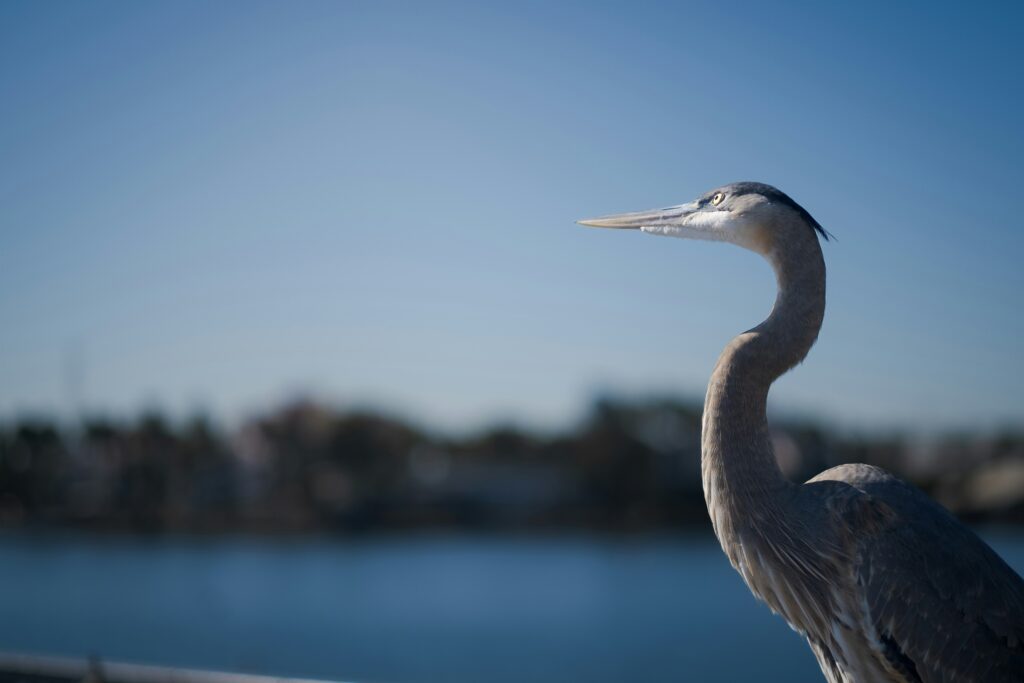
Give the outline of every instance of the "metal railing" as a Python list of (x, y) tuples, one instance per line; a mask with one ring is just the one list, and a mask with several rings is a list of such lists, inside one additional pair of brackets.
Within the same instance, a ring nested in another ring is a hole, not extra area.
[(118, 662), (110, 662), (96, 658), (85, 659), (4, 653), (0, 653), (0, 683), (327, 683), (312, 679), (289, 678), (158, 666), (141, 665)]

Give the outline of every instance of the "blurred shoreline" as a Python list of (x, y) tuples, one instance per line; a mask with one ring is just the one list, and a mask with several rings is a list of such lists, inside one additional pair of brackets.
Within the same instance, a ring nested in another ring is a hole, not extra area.
[[(623, 400), (598, 399), (581, 423), (560, 433), (539, 435), (510, 425), (497, 425), (470, 435), (451, 437), (434, 434), (400, 419), (368, 411), (341, 411), (313, 401), (297, 401), (225, 433), (201, 416), (178, 426), (153, 413), (131, 422), (92, 419), (72, 429), (40, 418), (0, 424), (0, 529), (62, 529), (120, 533), (255, 534), (363, 533), (442, 531), (522, 533), (577, 531), (632, 533), (680, 529), (706, 530), (707, 520), (700, 480), (700, 405), (677, 400)], [(771, 425), (779, 466), (797, 482), (844, 461), (877, 464), (919, 486), (964, 519), (975, 524), (1024, 524), (1024, 432), (920, 439), (892, 436), (841, 436), (813, 422), (780, 420)]]

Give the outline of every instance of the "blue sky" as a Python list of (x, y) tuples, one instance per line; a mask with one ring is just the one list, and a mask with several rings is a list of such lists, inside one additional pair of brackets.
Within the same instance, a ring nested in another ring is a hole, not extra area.
[(857, 428), (957, 429), (1022, 423), (1024, 415), (1022, 172), (1020, 7), (942, 3), (507, 3), (72, 3), (6, 2), (0, 10), (0, 417), (86, 410), (127, 416), (155, 406), (177, 415), (207, 409), (228, 422), (306, 391), (344, 403), (373, 403), (455, 430), (502, 418), (555, 428), (578, 415), (595, 391), (701, 395), (721, 346), (766, 316), (774, 296), (772, 273), (756, 256), (731, 247), (579, 228), (575, 218), (679, 203), (724, 182), (747, 179), (773, 183), (797, 199), (840, 239), (825, 246), (830, 296), (824, 330), (810, 358), (772, 390), (774, 407)]

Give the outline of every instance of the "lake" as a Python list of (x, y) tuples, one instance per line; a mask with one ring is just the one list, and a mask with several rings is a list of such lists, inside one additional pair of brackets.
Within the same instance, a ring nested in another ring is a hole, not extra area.
[[(381, 683), (544, 681), (705, 681), (774, 680), (820, 682), (822, 678), (805, 642), (749, 594), (711, 536), (606, 537), (581, 535), (530, 537), (434, 535), (364, 539), (308, 538), (158, 538), (0, 533), (0, 650), (104, 658), (142, 663)], [(1024, 567), (1024, 534), (993, 529), (983, 535), (1019, 573)]]

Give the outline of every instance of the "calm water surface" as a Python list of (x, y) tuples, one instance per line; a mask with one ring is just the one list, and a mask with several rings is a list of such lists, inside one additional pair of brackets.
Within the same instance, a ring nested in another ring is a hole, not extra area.
[[(293, 539), (160, 539), (0, 534), (0, 650), (101, 657), (138, 662), (371, 682), (634, 681), (733, 681), (740, 680), (821, 681), (819, 671), (804, 641), (751, 597), (710, 536), (631, 539), (575, 536), (540, 539), (462, 536), (390, 538), (381, 540)], [(1024, 567), (1024, 534), (990, 531), (985, 536), (1019, 573)]]

